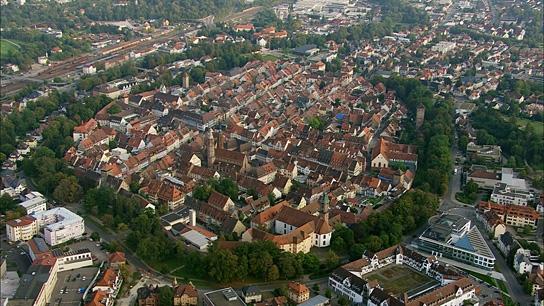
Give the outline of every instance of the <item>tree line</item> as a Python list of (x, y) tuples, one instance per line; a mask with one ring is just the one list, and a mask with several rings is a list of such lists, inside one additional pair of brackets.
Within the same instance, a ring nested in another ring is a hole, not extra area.
[(430, 217), (434, 215), (439, 206), (439, 200), (436, 195), (420, 190), (414, 190), (405, 194), (394, 202), (388, 209), (383, 212), (374, 212), (370, 214), (366, 220), (351, 225), (347, 227), (341, 225), (337, 226), (333, 232), (331, 240), (331, 248), (335, 250), (349, 250), (350, 260), (355, 260), (360, 258), (365, 250), (376, 252), (382, 249), (397, 245), (400, 241), (403, 235), (411, 234), (418, 228), (424, 225)]

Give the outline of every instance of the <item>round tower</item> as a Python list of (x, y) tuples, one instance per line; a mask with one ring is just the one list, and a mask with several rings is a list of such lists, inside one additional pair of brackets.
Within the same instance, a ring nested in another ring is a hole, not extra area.
[(213, 164), (215, 160), (215, 146), (213, 132), (211, 128), (208, 129), (208, 134), (207, 141), (208, 139), (207, 150), (207, 156), (208, 166)]

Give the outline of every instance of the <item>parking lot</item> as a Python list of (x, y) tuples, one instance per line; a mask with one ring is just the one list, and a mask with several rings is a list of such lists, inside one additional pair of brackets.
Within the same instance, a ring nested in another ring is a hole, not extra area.
[(82, 268), (71, 271), (59, 272), (57, 283), (53, 292), (50, 303), (52, 305), (78, 305), (81, 303), (83, 294), (79, 289), (89, 287), (93, 279), (98, 271), (98, 267), (90, 267), (86, 268)]
[(93, 256), (96, 256), (97, 260), (96, 259), (95, 264), (96, 262), (100, 263), (102, 261), (107, 261), (107, 259), (106, 250), (101, 250), (102, 246), (97, 242), (96, 241), (82, 240), (82, 241), (72, 244), (68, 246), (71, 250), (75, 250), (87, 248), (91, 251)]

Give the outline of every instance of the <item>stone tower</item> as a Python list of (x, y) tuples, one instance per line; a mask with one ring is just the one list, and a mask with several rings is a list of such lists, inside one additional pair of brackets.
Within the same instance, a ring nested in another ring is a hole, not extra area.
[(183, 88), (188, 89), (189, 87), (189, 76), (187, 72), (185, 72), (182, 78), (182, 84)]
[(417, 109), (416, 122), (416, 129), (419, 129), (423, 123), (424, 122), (425, 110), (425, 106), (422, 104), (420, 104)]
[(214, 163), (215, 159), (215, 144), (214, 139), (213, 132), (211, 128), (208, 129), (208, 134), (207, 141), (208, 139), (207, 148), (207, 158), (208, 166), (212, 165)]
[(404, 183), (404, 173), (401, 169), (397, 169), (394, 173), (393, 178), (393, 187), (398, 185), (402, 183), (403, 185)]

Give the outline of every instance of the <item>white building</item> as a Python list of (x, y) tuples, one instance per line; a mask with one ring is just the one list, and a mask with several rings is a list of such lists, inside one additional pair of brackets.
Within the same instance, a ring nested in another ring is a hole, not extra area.
[(456, 43), (454, 42), (442, 41), (438, 43), (435, 46), (431, 47), (431, 50), (434, 51), (439, 52), (443, 54), (453, 50), (456, 46)]
[(92, 65), (86, 65), (88, 66), (83, 66), (82, 71), (83, 74), (95, 74), (97, 69)]
[(527, 206), (528, 201), (531, 199), (531, 193), (527, 191), (514, 189), (510, 186), (504, 183), (497, 183), (494, 188), (493, 192), (492, 192), (490, 200), (497, 203), (507, 205), (514, 204), (512, 205)]
[(85, 230), (84, 222), (83, 218), (72, 212), (66, 209), (61, 207), (36, 214), (35, 217), (38, 221), (40, 229), (43, 228), (43, 236), (46, 242), (51, 246), (66, 242), (71, 239), (80, 238)]
[(35, 217), (29, 216), (24, 216), (17, 219), (11, 220), (6, 222), (6, 233), (8, 241), (26, 241), (30, 240), (33, 236), (38, 234), (38, 223)]
[(37, 192), (32, 192), (28, 194), (23, 198), (23, 202), (22, 202), (18, 204), (26, 209), (27, 214), (32, 215), (33, 215), (37, 213), (43, 212), (47, 210), (46, 203), (47, 202), (45, 198), (41, 193)]
[(419, 236), (418, 243), (418, 248), (422, 250), (441, 257), (443, 256), (460, 262), (468, 264), (487, 270), (492, 270), (496, 259), (476, 226), (471, 226), (471, 221), (459, 215), (451, 214), (443, 214), (439, 216), (434, 216), (429, 219), (429, 227)]
[[(453, 270), (443, 266), (436, 260), (435, 256), (426, 257), (403, 246), (397, 245), (376, 253), (365, 251), (362, 258), (344, 265), (331, 273), (328, 282), (328, 286), (340, 295), (345, 296), (352, 304), (378, 306), (389, 305), (463, 305), (464, 300), (473, 300), (476, 296), (476, 286), (467, 278), (463, 277)], [(382, 289), (377, 281), (366, 281), (364, 275), (390, 265), (407, 265), (421, 273), (433, 279), (436, 284), (432, 287), (424, 286), (407, 291), (394, 296)]]

